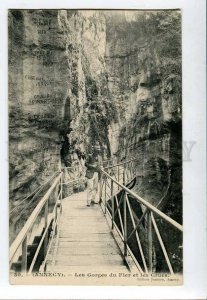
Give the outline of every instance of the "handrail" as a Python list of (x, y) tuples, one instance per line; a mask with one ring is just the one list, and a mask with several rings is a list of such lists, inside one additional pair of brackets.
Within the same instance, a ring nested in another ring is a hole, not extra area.
[[(20, 217), (21, 213), (25, 211), (35, 198), (37, 198), (37, 197), (44, 189), (54, 178), (59, 172), (57, 172), (59, 171), (55, 172), (53, 176), (46, 182), (38, 187), (38, 190), (34, 190), (36, 191), (34, 195), (31, 198), (25, 205), (24, 208), (22, 208), (20, 215), (17, 216)], [(31, 193), (28, 197), (23, 200), (10, 212), (10, 216), (8, 217), (11, 217), (13, 212), (16, 210), (18, 211), (19, 207), (23, 202), (24, 201), (29, 198), (32, 194)]]
[(10, 263), (16, 252), (19, 248), (20, 246), (23, 242), (29, 230), (30, 230), (34, 223), (36, 219), (36, 218), (44, 206), (47, 200), (56, 186), (62, 175), (62, 171), (57, 177), (54, 182), (50, 188), (40, 201), (30, 216), (22, 229), (17, 236), (15, 240), (10, 247), (10, 252), (9, 257)]
[(56, 172), (45, 182), (41, 185), (39, 186), (32, 192), (19, 203), (10, 211), (9, 216), (11, 216), (14, 211), (17, 210), (22, 203), (32, 196), (32, 199), (39, 193), (41, 189), (45, 187), (53, 178), (54, 180), (55, 175), (59, 172), (58, 171)]
[[(173, 275), (174, 273), (168, 253), (157, 225), (153, 214), (155, 214), (178, 230), (179, 232), (183, 232), (183, 226), (171, 218), (154, 206), (128, 188), (128, 183), (132, 182), (133, 179), (137, 177), (132, 161), (137, 159), (127, 161), (128, 165), (125, 166), (119, 175), (117, 180), (115, 173), (111, 174), (111, 171), (107, 172), (107, 168), (101, 168), (100, 191), (100, 203), (105, 215), (109, 214), (111, 221), (111, 228), (113, 232), (114, 227), (121, 238), (123, 245), (123, 254), (126, 259), (129, 254), (140, 272), (143, 272), (142, 267), (139, 263), (139, 259), (141, 259), (145, 273), (153, 273), (154, 269), (153, 258), (156, 254), (153, 241), (153, 232), (155, 232), (166, 263), (171, 274)], [(139, 220), (136, 216), (133, 208), (131, 205), (129, 195), (131, 195), (136, 202), (146, 207)], [(148, 234), (145, 237), (147, 244), (147, 253), (148, 259), (146, 260), (139, 235), (138, 229)], [(129, 241), (135, 233), (136, 246), (131, 249)], [(145, 217), (145, 226), (140, 229), (140, 225)], [(138, 249), (140, 255), (138, 259), (135, 254)], [(116, 226), (118, 221), (120, 228)], [(118, 185), (118, 190), (114, 187)], [(119, 201), (118, 198), (118, 194), (120, 194)], [(127, 224), (131, 224), (129, 228)], [(122, 209), (120, 208), (122, 203)]]
[(79, 163), (78, 165), (74, 165), (69, 167), (62, 167), (61, 169), (63, 172), (66, 168), (67, 170), (68, 171), (75, 171), (73, 170), (77, 171), (78, 168), (78, 171), (84, 171), (84, 167)]
[(184, 227), (177, 222), (171, 218), (169, 217), (154, 206), (132, 191), (130, 190), (122, 184), (120, 183), (112, 177), (111, 177), (102, 167), (101, 172), (109, 178), (129, 194), (132, 196), (139, 202), (145, 206), (151, 211), (158, 215), (159, 216), (167, 222), (172, 225), (176, 228), (182, 232)]
[(110, 165), (103, 168), (106, 169), (111, 168), (123, 165), (133, 161), (137, 161), (139, 159), (135, 158), (133, 158), (127, 161), (122, 162), (114, 165)]
[(79, 181), (85, 177), (82, 177), (84, 176), (80, 177), (76, 179), (67, 181), (68, 182), (64, 182), (61, 184), (65, 185), (73, 183)]
[[(44, 257), (44, 263), (46, 257), (53, 238), (57, 231), (58, 222), (57, 217), (57, 208), (60, 203), (60, 214), (62, 210), (61, 205), (63, 186), (63, 184), (73, 183), (76, 181), (81, 179), (81, 177), (77, 178), (66, 183), (63, 183), (64, 170), (58, 171), (59, 175), (57, 177), (57, 171), (53, 176), (45, 185), (49, 183), (50, 181), (54, 180), (51, 187), (47, 191), (45, 195), (41, 199), (31, 214), (15, 240), (10, 247), (10, 253), (9, 257), (10, 265), (11, 267), (13, 262), (14, 264), (14, 259), (18, 252), (21, 246), (22, 251), (22, 255), (21, 270), (25, 272), (31, 273), (36, 264), (37, 257), (43, 245)], [(27, 260), (28, 252), (27, 254), (28, 240), (28, 233), (33, 227), (37, 218), (40, 213), (44, 208), (44, 218), (43, 216), (44, 222), (44, 231), (38, 246), (34, 255), (31, 263), (28, 267)], [(51, 194), (54, 190), (57, 185), (60, 185), (60, 189), (52, 214), (54, 214), (54, 217), (49, 215), (48, 206), (49, 198)], [(53, 220), (53, 232), (51, 236), (48, 235), (51, 222)], [(39, 191), (34, 195), (37, 196)], [(72, 171), (76, 168), (71, 168)], [(40, 189), (43, 187), (42, 185)]]
[[(101, 200), (103, 188), (105, 187), (105, 200), (104, 205), (105, 213), (107, 212), (111, 218), (112, 222), (112, 231), (114, 227), (118, 230), (124, 245), (124, 256), (126, 257), (128, 251), (138, 267), (139, 271), (143, 272), (142, 268), (139, 264), (128, 243), (131, 236), (135, 233), (138, 246), (141, 256), (145, 271), (148, 273), (148, 269), (142, 248), (137, 229), (146, 214), (148, 219), (147, 220), (149, 244), (148, 253), (149, 271), (152, 272), (152, 227), (154, 229), (160, 244), (171, 274), (173, 274), (173, 270), (164, 244), (155, 220), (153, 214), (154, 213), (181, 232), (183, 231), (183, 226), (168, 216), (157, 208), (128, 188), (125, 185), (136, 176), (135, 171), (131, 162), (137, 161), (136, 157), (112, 166), (101, 167), (100, 194), (100, 198)], [(51, 187), (47, 191), (45, 195), (41, 199), (26, 222), (24, 226), (15, 239), (10, 248), (9, 261), (10, 259), (10, 265), (21, 245), (22, 249), (22, 254), (23, 260), (22, 267), (27, 273), (27, 248), (28, 234), (35, 222), (42, 209), (45, 209), (45, 226), (42, 238), (33, 258), (31, 265), (29, 267), (29, 273), (31, 273), (35, 265), (36, 259), (43, 244), (44, 246), (44, 253), (46, 258), (48, 247), (48, 232), (50, 223), (48, 217), (48, 204), (50, 195), (58, 184), (60, 184), (60, 191), (55, 206), (55, 210), (57, 210), (59, 197), (62, 199), (62, 191), (63, 185), (79, 180), (81, 177), (66, 183), (62, 183), (64, 171), (63, 169), (58, 176), (55, 177)], [(130, 195), (139, 203), (145, 206), (146, 208), (141, 218), (135, 222), (133, 209), (130, 205), (130, 200), (127, 195)], [(123, 224), (122, 221), (122, 217), (120, 211), (120, 202), (117, 197), (117, 196), (120, 191), (120, 187), (123, 191)], [(132, 221), (133, 229), (130, 235), (127, 230), (127, 206)], [(120, 232), (115, 220), (115, 216), (118, 211), (122, 233)], [(111, 175), (110, 167), (118, 167), (118, 179), (111, 176), (117, 177), (113, 169), (113, 175)], [(121, 174), (123, 170), (123, 177), (121, 176), (123, 183), (120, 182), (119, 166), (130, 164), (122, 169), (121, 170)], [(108, 204), (107, 198), (111, 200), (111, 205)], [(55, 225), (57, 228), (57, 221), (55, 217)], [(105, 170), (109, 169), (110, 174)], [(110, 189), (110, 193), (106, 192)], [(118, 192), (116, 189), (118, 185)], [(45, 253), (45, 245), (46, 246), (46, 252)], [(115, 189), (115, 184), (117, 185)]]
[[(42, 191), (49, 182), (50, 184), (50, 180), (51, 182), (57, 174), (58, 173), (60, 172), (56, 171), (48, 180), (39, 186), (31, 193), (19, 203), (10, 211), (9, 216), (10, 218), (14, 212), (14, 211), (18, 210), (19, 206), (32, 196), (32, 197), (29, 201), (29, 203), (36, 198), (41, 191), (42, 193)], [(28, 204), (27, 202), (26, 206)], [(25, 207), (24, 208), (25, 210)]]

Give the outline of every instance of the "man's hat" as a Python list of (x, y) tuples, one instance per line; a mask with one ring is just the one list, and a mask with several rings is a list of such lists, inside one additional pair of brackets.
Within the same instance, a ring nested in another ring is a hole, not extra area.
[(94, 150), (97, 151), (101, 151), (101, 149), (99, 145), (97, 143), (94, 147)]

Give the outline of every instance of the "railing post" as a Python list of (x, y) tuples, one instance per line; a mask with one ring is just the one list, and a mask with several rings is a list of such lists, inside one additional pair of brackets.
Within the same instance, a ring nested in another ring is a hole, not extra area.
[(61, 202), (62, 204), (62, 198), (63, 190), (63, 186), (62, 182), (63, 172), (60, 178), (60, 189), (61, 195), (60, 193), (61, 198), (60, 196)]
[(27, 234), (24, 240), (23, 239), (22, 248), (22, 255), (21, 270), (24, 274), (25, 273), (27, 272)]
[[(120, 180), (120, 169), (118, 164), (118, 183)], [(118, 187), (118, 191), (120, 189), (119, 185)]]
[(61, 176), (59, 184), (60, 186), (60, 195), (58, 190), (58, 198), (56, 203), (55, 214), (54, 218), (55, 228), (55, 235), (57, 235), (57, 225), (58, 211), (58, 207), (59, 205), (60, 214), (61, 212), (61, 204), (62, 206), (61, 199), (61, 187), (62, 183), (61, 180), (62, 176)]
[(127, 256), (127, 205), (126, 196), (126, 192), (125, 191), (123, 197), (124, 197), (123, 201), (124, 215), (124, 256)]
[(104, 214), (106, 214), (106, 207), (107, 203), (106, 198), (106, 183), (107, 177), (105, 177), (105, 183), (104, 181), (105, 185), (105, 191), (104, 204)]
[(114, 228), (114, 204), (113, 189), (113, 181), (111, 178), (111, 195), (112, 209), (112, 231)]
[(58, 211), (58, 207), (56, 204), (55, 213), (55, 220), (54, 218), (55, 224), (55, 235), (57, 235), (57, 225)]
[(153, 252), (152, 249), (152, 224), (151, 213), (152, 212), (148, 211), (147, 216), (147, 231), (148, 247), (148, 268), (150, 273), (152, 273), (152, 264), (153, 266), (152, 257), (153, 257), (152, 252)]
[(126, 170), (124, 165), (123, 176), (123, 185), (127, 184), (126, 183)]
[(100, 175), (99, 188), (99, 203), (101, 203), (102, 199), (102, 187), (103, 175), (101, 171)]
[(133, 168), (132, 167), (133, 161), (131, 161), (130, 164), (130, 181), (133, 177)]
[(136, 161), (133, 161), (132, 168), (133, 176), (136, 176)]
[(62, 213), (62, 205), (63, 191), (63, 172), (60, 178), (60, 213)]
[(44, 257), (45, 257), (47, 253), (48, 237), (48, 232), (47, 228), (48, 224), (48, 200), (49, 202), (48, 198), (45, 204), (44, 218), (44, 222), (45, 230), (47, 230), (44, 241)]
[(127, 164), (124, 164), (125, 170), (124, 169), (125, 173), (125, 183), (128, 182), (128, 174), (127, 170), (128, 172), (127, 165), (129, 164), (125, 163)]

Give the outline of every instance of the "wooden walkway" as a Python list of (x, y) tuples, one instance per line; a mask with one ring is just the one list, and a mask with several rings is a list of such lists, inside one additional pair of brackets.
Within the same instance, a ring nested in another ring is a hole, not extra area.
[(80, 192), (62, 200), (62, 212), (59, 230), (57, 236), (53, 241), (47, 260), (47, 271), (52, 272), (73, 272), (89, 271), (104, 271), (108, 272), (112, 271), (119, 272), (129, 272), (125, 264), (120, 250), (111, 232), (111, 230), (103, 213), (100, 206), (96, 204), (90, 207), (86, 207), (86, 192)]

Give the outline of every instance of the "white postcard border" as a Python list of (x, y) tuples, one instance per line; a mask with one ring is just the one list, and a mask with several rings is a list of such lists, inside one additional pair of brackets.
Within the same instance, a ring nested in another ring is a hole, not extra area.
[[(61, 0), (57, 1), (53, 0), (7, 0), (0, 4), (0, 35), (1, 39), (0, 54), (0, 63), (1, 67), (0, 76), (1, 89), (0, 124), (0, 135), (1, 155), (0, 159), (1, 171), (0, 179), (1, 193), (0, 243), (1, 248), (0, 255), (0, 299), (7, 299), (123, 299), (198, 299), (206, 298), (206, 289), (205, 285), (207, 277), (206, 270), (206, 105), (205, 80), (206, 76), (205, 69), (206, 65), (205, 54), (205, 0), (176, 0), (172, 1), (166, 0), (151, 0), (123, 1), (119, 0), (95, 1)], [(7, 63), (8, 59), (7, 50), (7, 8), (113, 8), (136, 9), (148, 9), (181, 8), (183, 23), (183, 38), (182, 42), (183, 48), (183, 141), (188, 142), (196, 141), (191, 153), (191, 161), (183, 162), (184, 226), (184, 285), (180, 287), (148, 287), (99, 287), (43, 286), (13, 286), (9, 285), (8, 251), (8, 153), (7, 149), (8, 141), (7, 74)]]

